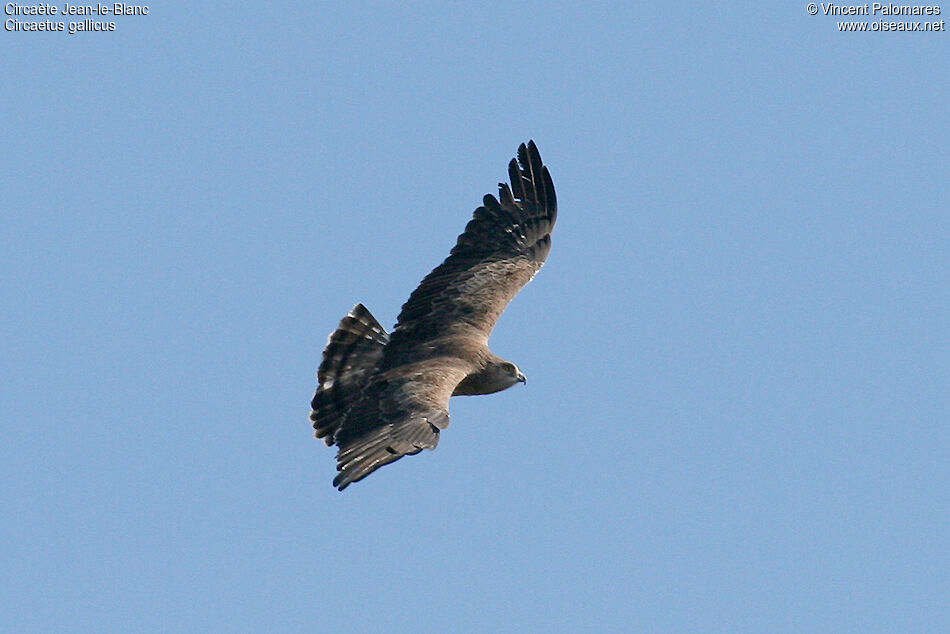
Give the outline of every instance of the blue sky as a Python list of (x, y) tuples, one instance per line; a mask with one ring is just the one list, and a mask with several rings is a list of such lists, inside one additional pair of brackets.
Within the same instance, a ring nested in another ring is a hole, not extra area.
[[(12, 631), (935, 632), (950, 628), (950, 405), (950, 149), (950, 39), (941, 33), (839, 33), (832, 17), (808, 15), (805, 3), (443, 3), (233, 3), (222, 6), (151, 4), (149, 15), (117, 18), (113, 33), (0, 33), (2, 231), (2, 383), (0, 629)], [(502, 178), (519, 142), (535, 138), (557, 186), (560, 214), (548, 265), (503, 314), (491, 347), (526, 371), (528, 384), (492, 396), (452, 399), (452, 424), (437, 449), (390, 465), (341, 493), (333, 490), (334, 452), (313, 438), (307, 416), (325, 337), (355, 302), (363, 302), (388, 328), (416, 283), (444, 258), (482, 197)]]

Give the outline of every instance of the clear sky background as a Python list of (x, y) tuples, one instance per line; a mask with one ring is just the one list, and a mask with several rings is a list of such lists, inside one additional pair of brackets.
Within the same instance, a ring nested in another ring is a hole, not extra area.
[[(834, 17), (811, 16), (799, 1), (776, 3), (247, 3), (158, 3), (145, 16), (117, 18), (114, 33), (0, 33), (2, 382), (0, 628), (5, 631), (946, 632), (950, 626), (950, 203), (950, 33), (838, 33)], [(444, 258), (485, 193), (494, 191), (519, 143), (534, 138), (557, 186), (560, 214), (548, 265), (505, 312), (492, 339), (493, 351), (520, 364), (529, 383), (492, 396), (452, 399), (452, 422), (437, 451), (403, 459), (341, 493), (331, 488), (336, 453), (311, 437), (309, 403), (325, 338), (354, 303), (363, 301), (387, 328), (416, 284)]]

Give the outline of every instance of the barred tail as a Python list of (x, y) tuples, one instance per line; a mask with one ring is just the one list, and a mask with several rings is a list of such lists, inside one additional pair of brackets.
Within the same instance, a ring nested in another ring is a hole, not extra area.
[(311, 404), (312, 410), (310, 416), (317, 438), (324, 438), (327, 445), (334, 445), (334, 435), (347, 411), (355, 402), (371, 376), (390, 337), (385, 330), (362, 304), (357, 304), (341, 321), (337, 329), (329, 337), (318, 372), (319, 385)]

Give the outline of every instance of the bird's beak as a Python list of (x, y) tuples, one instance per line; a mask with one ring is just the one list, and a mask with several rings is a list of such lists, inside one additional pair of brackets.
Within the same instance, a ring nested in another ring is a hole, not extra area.
[(526, 385), (526, 377), (523, 373), (519, 372), (517, 376), (517, 380), (522, 383)]

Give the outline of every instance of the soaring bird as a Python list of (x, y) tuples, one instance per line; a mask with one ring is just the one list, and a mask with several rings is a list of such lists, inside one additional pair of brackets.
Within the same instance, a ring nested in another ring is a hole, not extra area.
[(521, 145), (508, 167), (510, 185), (500, 182), (498, 198), (488, 193), (443, 263), (426, 276), (404, 305), (390, 335), (361, 303), (355, 306), (329, 337), (318, 372), (318, 384), (310, 416), (316, 437), (337, 448), (338, 473), (332, 484), (341, 491), (384, 465), (437, 446), (441, 431), (449, 426), (449, 400), (451, 396), (491, 394), (525, 382), (525, 376), (515, 364), (495, 355), (488, 347), (489, 336), (510, 300), (538, 273), (550, 251), (557, 206), (554, 185), (533, 141)]

